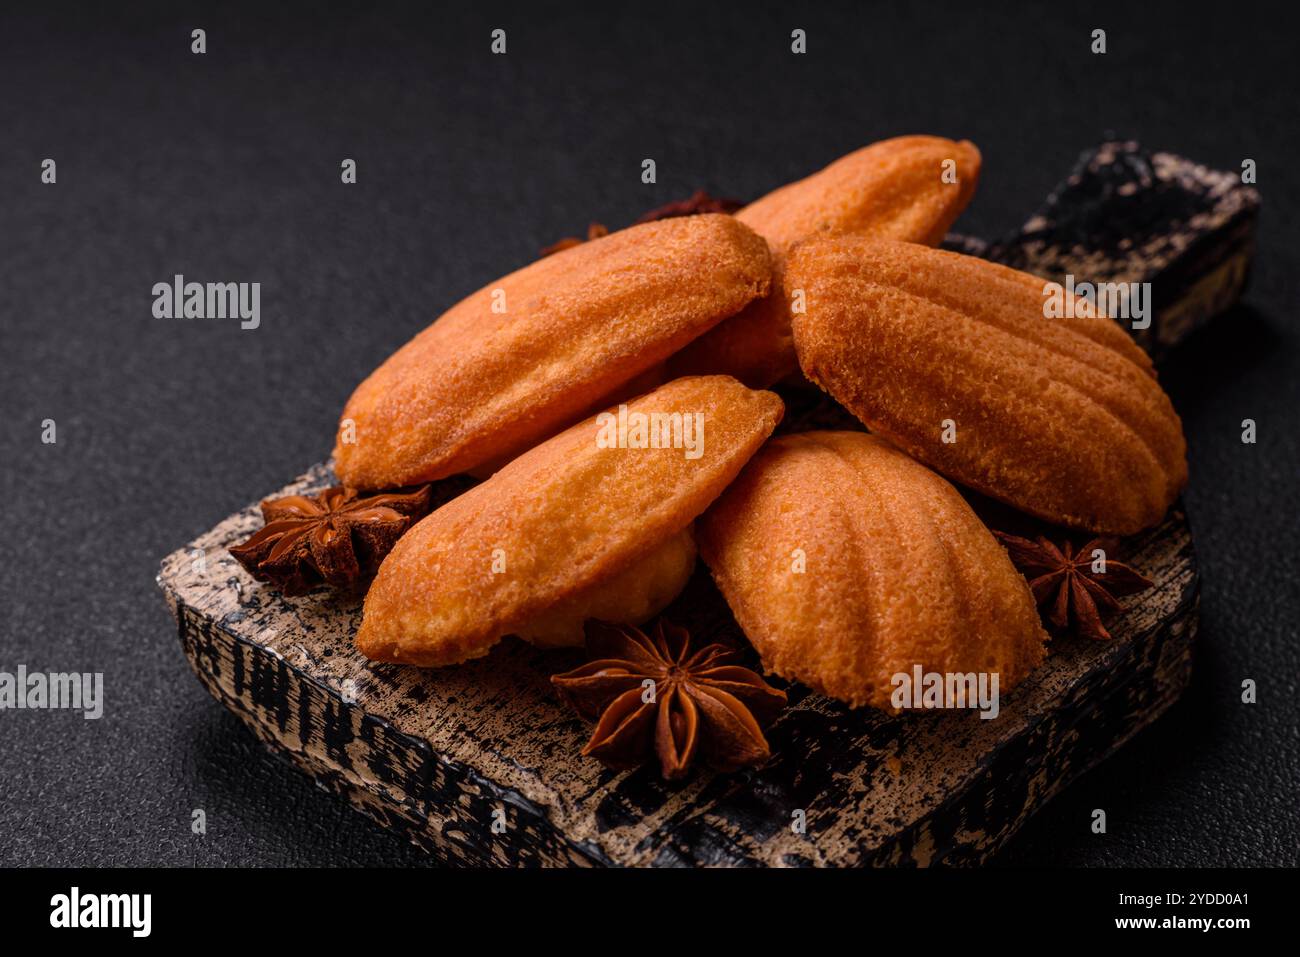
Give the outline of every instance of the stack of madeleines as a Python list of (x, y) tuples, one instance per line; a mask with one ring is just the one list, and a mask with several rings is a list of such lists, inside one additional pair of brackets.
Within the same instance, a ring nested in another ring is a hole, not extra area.
[[(443, 667), (484, 655), (507, 634), (549, 647), (581, 645), (587, 619), (640, 625), (679, 594), (701, 556), (766, 668), (854, 706), (890, 708), (891, 676), (901, 672), (996, 672), (1007, 691), (1043, 660), (1046, 635), (1026, 581), (950, 480), (1048, 521), (1090, 532), (1128, 534), (1159, 522), (1187, 480), (1181, 425), (1146, 356), (1121, 327), (1080, 299), (1066, 318), (1044, 318), (1042, 280), (985, 261), (933, 249), (974, 194), (981, 156), (971, 143), (913, 135), (871, 145), (730, 215), (704, 214), (637, 225), (542, 259), (467, 297), (397, 352), (357, 388), (343, 414), (334, 455), (337, 477), (352, 489), (387, 489), (466, 473), (489, 478), (425, 518), (396, 543), (367, 594), (357, 644), (373, 660)], [(868, 432), (814, 431), (771, 438), (785, 407), (769, 386), (801, 373), (859, 418)]]

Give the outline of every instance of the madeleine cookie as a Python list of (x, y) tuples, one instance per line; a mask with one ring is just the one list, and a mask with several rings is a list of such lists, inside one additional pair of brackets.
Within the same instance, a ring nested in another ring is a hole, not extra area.
[(343, 412), (334, 452), (336, 474), (347, 487), (366, 489), (417, 484), (504, 461), (608, 403), (632, 380), (656, 366), (691, 340), (770, 289), (770, 257), (764, 240), (730, 216), (714, 214), (667, 220), (629, 228), (535, 262), (465, 298), (386, 361), (356, 389)]
[(872, 429), (951, 479), (1052, 522), (1102, 533), (1129, 534), (1158, 523), (1186, 483), (1187, 469), (1181, 422), (1157, 380), (1150, 360), (1115, 321), (1099, 316), (1082, 298), (1066, 304), (1071, 317), (1045, 318), (1045, 280), (982, 260), (911, 244), (845, 238), (804, 243), (792, 253), (785, 277), (786, 290), (801, 289), (807, 313), (793, 317), (795, 342), (803, 372)]
[(727, 485), (778, 424), (784, 407), (775, 394), (750, 390), (727, 376), (680, 378), (628, 404), (580, 423), (520, 456), (487, 481), (443, 506), (402, 537), (382, 565), (366, 599), (356, 646), (374, 660), (430, 666), (449, 665), (484, 655), (505, 634), (530, 636), (547, 645), (582, 643), (582, 622), (592, 616), (619, 623), (641, 622), (661, 610), (685, 583), (695, 560), (689, 525)]
[(758, 651), (766, 669), (852, 705), (890, 709), (897, 674), (913, 675), (914, 668), (944, 674), (997, 673), (999, 694), (1019, 683), (1043, 658), (1046, 638), (1029, 587), (1000, 546), (951, 484), (880, 438), (857, 432), (809, 432), (776, 438), (760, 450), (698, 523), (700, 553), (743, 630)]
[(797, 370), (788, 300), (781, 295), (779, 278), (787, 251), (797, 242), (810, 238), (844, 234), (861, 234), (933, 245), (939, 242), (973, 195), (980, 170), (980, 153), (972, 143), (929, 136), (905, 136), (876, 143), (843, 157), (812, 176), (777, 189), (737, 212), (734, 216), (769, 241), (777, 278), (771, 293), (689, 345), (671, 361), (672, 375), (727, 373), (754, 387), (766, 387)]

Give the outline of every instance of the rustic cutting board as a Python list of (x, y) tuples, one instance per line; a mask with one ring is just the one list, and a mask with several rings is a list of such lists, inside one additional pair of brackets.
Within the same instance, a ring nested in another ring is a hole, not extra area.
[[(1046, 663), (1003, 700), (997, 720), (981, 720), (975, 712), (933, 712), (893, 717), (865, 710), (856, 712), (792, 684), (789, 706), (768, 733), (774, 756), (764, 767), (725, 776), (700, 771), (679, 787), (664, 784), (653, 767), (618, 774), (578, 755), (590, 729), (556, 700), (548, 678), (582, 660), (575, 652), (541, 652), (511, 637), (476, 663), (433, 671), (369, 663), (352, 649), (361, 603), (322, 593), (291, 599), (253, 581), (225, 551), (261, 525), (255, 502), (163, 561), (158, 581), (176, 618), (182, 647), (200, 681), (277, 753), (373, 818), (446, 860), (476, 864), (689, 865), (822, 865), (970, 863), (986, 860), (1044, 802), (1166, 710), (1187, 684), (1196, 625), (1197, 573), (1189, 530), (1179, 504), (1160, 527), (1123, 542), (1123, 557), (1155, 581), (1155, 588), (1128, 601), (1108, 643), (1058, 638)], [(1238, 297), (1247, 273), (1258, 197), (1228, 176), (1127, 143), (1092, 150), (1018, 236), (988, 244), (955, 236), (949, 244), (1050, 276), (1072, 270), (1092, 281), (1118, 277), (1156, 283), (1157, 314), (1144, 344), (1158, 352)], [(705, 639), (744, 643), (729, 611), (702, 568), (666, 615)], [(820, 395), (794, 389), (782, 430), (849, 426), (843, 411)], [(274, 495), (332, 485), (327, 465), (319, 465)], [(437, 485), (442, 501), (466, 488), (464, 479)], [(1116, 219), (1125, 221), (1122, 246), (1114, 241)]]

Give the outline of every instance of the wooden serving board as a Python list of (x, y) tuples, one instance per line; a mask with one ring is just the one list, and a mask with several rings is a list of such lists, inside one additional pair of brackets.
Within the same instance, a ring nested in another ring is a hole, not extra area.
[[(1037, 808), (1170, 707), (1189, 681), (1199, 588), (1191, 537), (1179, 503), (1160, 527), (1123, 542), (1122, 557), (1153, 579), (1156, 587), (1129, 600), (1107, 643), (1057, 638), (1046, 663), (1002, 700), (998, 718), (984, 721), (974, 711), (913, 713), (897, 717), (854, 710), (790, 684), (790, 705), (767, 733), (774, 757), (763, 767), (724, 776), (700, 770), (678, 787), (662, 783), (654, 766), (617, 774), (579, 755), (591, 729), (558, 702), (548, 679), (582, 660), (577, 652), (543, 652), (510, 637), (479, 662), (434, 671), (369, 663), (352, 648), (361, 604), (322, 592), (292, 599), (253, 581), (225, 550), (261, 526), (255, 502), (163, 561), (158, 581), (175, 616), (182, 647), (200, 682), (278, 754), (368, 815), (447, 861), (486, 865), (913, 865), (978, 863), (993, 854)], [(1157, 161), (1130, 144), (1106, 144), (1084, 156), (1079, 166), (1018, 235), (993, 243), (952, 236), (948, 244), (1045, 274), (1072, 270), (1092, 281), (1142, 275), (1162, 285), (1148, 346), (1158, 352), (1237, 297), (1247, 276), (1257, 195), (1226, 189), (1224, 176), (1172, 157)], [(702, 639), (746, 644), (703, 566), (666, 614)], [(791, 390), (782, 431), (851, 425), (846, 413), (820, 394)], [(1118, 202), (1149, 256), (1135, 258), (1118, 249), (1105, 267), (1106, 239), (1089, 230)], [(1147, 182), (1162, 198), (1134, 209), (1128, 182), (1158, 169), (1174, 179)], [(275, 494), (309, 491), (333, 484), (328, 464), (320, 464)], [(465, 479), (436, 485), (435, 497), (444, 501), (466, 488)], [(1188, 271), (1189, 254), (1205, 273)]]
[[(1131, 561), (1157, 582), (1113, 627), (1113, 643), (1057, 640), (1046, 664), (1002, 700), (999, 718), (984, 721), (974, 712), (937, 712), (899, 717), (853, 710), (791, 685), (791, 704), (767, 733), (775, 757), (763, 768), (725, 776), (700, 772), (681, 787), (665, 785), (654, 767), (616, 774), (578, 755), (591, 730), (553, 695), (548, 677), (581, 661), (575, 652), (543, 652), (510, 638), (479, 662), (433, 671), (369, 663), (351, 647), (361, 605), (325, 595), (291, 599), (252, 581), (225, 551), (262, 524), (253, 505), (163, 561), (160, 582), (177, 619), (183, 649), (201, 683), (275, 751), (361, 810), (447, 860), (478, 864), (705, 865), (833, 865), (979, 862), (997, 849), (1038, 806), (1164, 711), (1180, 694), (1188, 678), (1196, 620), (1197, 580), (1191, 539), (1180, 511), (1159, 528), (1128, 543)], [(666, 614), (712, 640), (744, 640), (706, 573), (700, 572)], [(320, 465), (281, 493), (311, 490), (331, 484), (329, 469)], [(805, 833), (791, 828), (802, 809)]]

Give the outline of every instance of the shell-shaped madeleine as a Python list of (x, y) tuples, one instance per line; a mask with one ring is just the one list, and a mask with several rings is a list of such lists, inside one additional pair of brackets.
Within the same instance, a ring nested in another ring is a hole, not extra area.
[(662, 362), (688, 342), (770, 289), (770, 258), (765, 242), (733, 217), (713, 213), (634, 226), (540, 260), (489, 285), (459, 303), (393, 355), (356, 389), (343, 412), (335, 448), (336, 472), (343, 484), (358, 488), (394, 487), (434, 480), (511, 457), (612, 401), (620, 388)]
[(696, 525), (700, 552), (743, 630), (758, 651), (766, 669), (852, 705), (890, 709), (894, 675), (912, 675), (914, 667), (944, 674), (997, 673), (999, 693), (1009, 690), (1043, 660), (1046, 636), (1026, 581), (959, 493), (944, 479), (881, 439), (864, 433), (818, 431), (780, 437), (765, 445)]
[(493, 476), (431, 514), (403, 536), (382, 564), (366, 598), (357, 647), (371, 659), (428, 666), (452, 664), (485, 654), (499, 638), (601, 586), (657, 550), (691, 523), (736, 475), (780, 421), (784, 406), (773, 393), (750, 390), (730, 377), (681, 378), (619, 408), (584, 421), (523, 454)]
[(1045, 280), (976, 258), (910, 244), (843, 238), (805, 243), (792, 253), (785, 276), (786, 291), (802, 290), (807, 312), (794, 317), (794, 335), (802, 370), (868, 426), (951, 479), (1049, 521), (1096, 532), (1129, 534), (1159, 522), (1187, 481), (1185, 446), (1180, 420), (1158, 382), (1149, 359), (1116, 322), (1096, 314), (1086, 299), (1073, 300), (1065, 318), (1045, 309)]
[(673, 375), (727, 373), (754, 387), (766, 387), (797, 370), (788, 301), (781, 296), (779, 279), (786, 253), (795, 243), (812, 238), (846, 234), (859, 234), (931, 245), (938, 243), (975, 193), (982, 158), (973, 143), (917, 134), (881, 141), (844, 156), (816, 174), (773, 191), (738, 211), (734, 216), (764, 237), (771, 245), (776, 278), (771, 295), (757, 301), (687, 346), (669, 365)]

